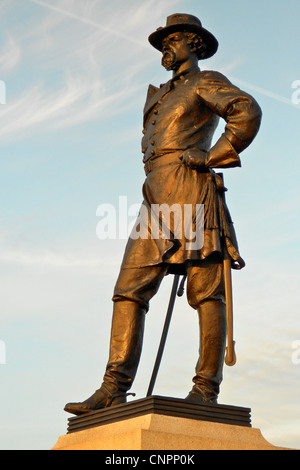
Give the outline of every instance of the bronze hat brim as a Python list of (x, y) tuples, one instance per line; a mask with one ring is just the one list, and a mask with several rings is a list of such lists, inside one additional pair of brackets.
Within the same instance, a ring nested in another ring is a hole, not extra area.
[(162, 50), (162, 40), (170, 34), (175, 32), (182, 31), (193, 32), (199, 34), (207, 46), (205, 56), (198, 58), (205, 59), (212, 57), (216, 52), (218, 48), (218, 42), (214, 35), (204, 28), (199, 26), (184, 23), (180, 24), (180, 23), (161, 28), (157, 30), (150, 35), (148, 39), (151, 45), (155, 48), (161, 52)]

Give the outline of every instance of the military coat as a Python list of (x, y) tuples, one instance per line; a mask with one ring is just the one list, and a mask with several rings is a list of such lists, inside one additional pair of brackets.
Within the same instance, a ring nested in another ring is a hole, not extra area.
[[(133, 236), (129, 236), (121, 268), (152, 266), (162, 263), (169, 264), (169, 272), (185, 273), (185, 263), (199, 261), (216, 252), (223, 253), (225, 247), (231, 258), (233, 267), (242, 268), (244, 263), (239, 253), (234, 227), (225, 200), (225, 189), (218, 169), (240, 167), (241, 163), (239, 154), (253, 141), (259, 129), (262, 115), (261, 110), (254, 98), (234, 85), (223, 74), (213, 71), (200, 71), (197, 67), (189, 70), (157, 88), (150, 84), (144, 109), (142, 148), (146, 177), (143, 187), (143, 199), (140, 215), (135, 226)], [(181, 237), (172, 216), (159, 222), (159, 237), (153, 237), (153, 207), (160, 207), (163, 203), (169, 207), (192, 208), (192, 219), (191, 232), (194, 236), (199, 227), (196, 222), (201, 206), (203, 226), (203, 244), (194, 246), (190, 243), (191, 239), (182, 224)], [(188, 167), (182, 160), (183, 153), (190, 150), (206, 152), (206, 166), (198, 169)], [(220, 138), (212, 146), (213, 137), (221, 117), (224, 121), (225, 129)]]

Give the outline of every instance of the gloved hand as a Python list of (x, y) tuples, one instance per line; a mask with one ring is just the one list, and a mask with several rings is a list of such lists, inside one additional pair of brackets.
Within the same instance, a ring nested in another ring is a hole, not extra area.
[(204, 168), (206, 167), (207, 157), (207, 153), (198, 149), (199, 148), (191, 148), (184, 151), (180, 158), (185, 165), (193, 169), (199, 169)]

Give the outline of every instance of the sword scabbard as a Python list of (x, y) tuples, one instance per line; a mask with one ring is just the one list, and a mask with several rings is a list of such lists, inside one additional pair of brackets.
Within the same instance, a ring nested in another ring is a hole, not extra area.
[(226, 249), (226, 253), (224, 257), (224, 276), (225, 286), (226, 308), (227, 330), (227, 343), (225, 359), (225, 363), (227, 366), (231, 366), (235, 365), (236, 361), (235, 346), (235, 342), (233, 339), (233, 309), (232, 288), (231, 265), (231, 261)]

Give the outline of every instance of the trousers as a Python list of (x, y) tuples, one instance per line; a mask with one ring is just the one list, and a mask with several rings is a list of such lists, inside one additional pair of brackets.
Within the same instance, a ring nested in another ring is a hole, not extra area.
[[(149, 309), (149, 302), (158, 290), (162, 280), (169, 268), (165, 265), (150, 267), (121, 269), (120, 273), (115, 286), (113, 299), (114, 307), (112, 322), (109, 358), (103, 380), (103, 386), (111, 392), (116, 393), (120, 391), (126, 393), (131, 387), (137, 371), (142, 348), (145, 320), (145, 316)], [(194, 385), (189, 397), (201, 395), (201, 401), (215, 403), (219, 392), (219, 387), (222, 380), (222, 374), (226, 342), (226, 316), (225, 293), (222, 262), (218, 257), (212, 256), (196, 265), (190, 264), (186, 266), (187, 278), (187, 299), (192, 308), (198, 310), (200, 333), (199, 356), (196, 367), (196, 374), (193, 379)]]
[[(190, 306), (197, 310), (201, 303), (208, 300), (216, 300), (225, 303), (225, 291), (223, 269), (223, 265), (221, 257), (214, 254), (204, 260), (195, 263), (191, 262), (186, 262), (187, 282), (187, 299)], [(168, 271), (168, 265), (163, 263), (155, 266), (136, 268), (129, 268), (121, 269), (114, 289), (113, 301), (126, 300), (136, 302), (148, 312), (150, 300), (157, 292), (163, 279)]]

